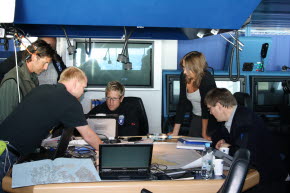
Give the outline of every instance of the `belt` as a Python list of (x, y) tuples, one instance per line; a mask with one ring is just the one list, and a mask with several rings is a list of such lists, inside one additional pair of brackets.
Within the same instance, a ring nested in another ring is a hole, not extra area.
[(20, 155), (20, 154), (13, 145), (9, 144), (7, 144), (7, 148), (9, 152), (13, 153), (15, 156), (19, 157)]

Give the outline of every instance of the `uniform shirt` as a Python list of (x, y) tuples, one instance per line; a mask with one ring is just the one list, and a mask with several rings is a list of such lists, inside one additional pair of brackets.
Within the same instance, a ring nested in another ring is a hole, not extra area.
[(63, 84), (58, 84), (56, 85), (42, 85), (32, 90), (15, 109), (3, 122), (0, 126), (0, 132), (1, 140), (9, 141), (22, 155), (26, 155), (35, 151), (36, 148), (40, 146), (42, 140), (46, 138), (52, 128), (60, 124), (63, 124), (65, 128), (83, 126), (88, 124), (85, 118), (81, 104), (75, 97), (68, 92)]

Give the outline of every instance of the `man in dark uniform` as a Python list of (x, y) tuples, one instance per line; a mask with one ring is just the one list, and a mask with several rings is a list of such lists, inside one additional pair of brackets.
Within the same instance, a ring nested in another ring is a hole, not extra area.
[(58, 84), (54, 85), (42, 85), (32, 90), (8, 117), (4, 120), (0, 126), (0, 140), (7, 142), (7, 148), (0, 157), (0, 182), (2, 180), (10, 166), (8, 159), (12, 164), (15, 163), (19, 155), (24, 156), (34, 152), (41, 144), (42, 140), (47, 137), (51, 128), (61, 124), (66, 128), (76, 128), (87, 143), (97, 150), (102, 142), (95, 132), (88, 126), (82, 107), (78, 99), (81, 97), (87, 84), (87, 79), (83, 71), (75, 67), (69, 67), (62, 73)]
[(122, 103), (122, 102), (124, 98), (125, 89), (123, 85), (119, 82), (115, 81), (112, 81), (107, 84), (106, 91), (106, 102), (93, 108), (88, 114), (90, 115), (94, 115), (99, 113), (110, 114), (116, 114), (119, 116), (118, 123), (118, 135), (121, 136), (134, 136), (143, 135), (139, 129), (139, 122), (137, 114), (137, 110), (135, 106), (131, 104), (127, 103)]
[(273, 141), (273, 140), (262, 119), (253, 112), (245, 107), (237, 105), (237, 101), (230, 91), (224, 88), (215, 88), (208, 92), (205, 98), (205, 102), (211, 113), (219, 122), (225, 122), (221, 128), (218, 128), (216, 133), (212, 137), (214, 147), (218, 149), (221, 147), (229, 147), (229, 154), (232, 155), (240, 148), (247, 148), (250, 152), (250, 165), (259, 171), (260, 177), (259, 185), (252, 191), (257, 192), (286, 192), (286, 184), (284, 181), (287, 176), (286, 164), (281, 159)]

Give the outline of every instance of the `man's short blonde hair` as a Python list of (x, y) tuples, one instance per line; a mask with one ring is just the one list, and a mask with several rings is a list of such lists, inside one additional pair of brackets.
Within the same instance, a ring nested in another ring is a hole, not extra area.
[(108, 92), (113, 91), (118, 91), (120, 95), (120, 97), (124, 96), (125, 92), (125, 88), (120, 82), (116, 81), (110, 81), (112, 82), (108, 82), (105, 92), (107, 97)]
[(84, 72), (80, 69), (76, 67), (69, 67), (67, 68), (61, 73), (60, 78), (58, 82), (64, 82), (68, 81), (72, 79), (77, 79), (79, 81), (87, 81), (87, 78)]

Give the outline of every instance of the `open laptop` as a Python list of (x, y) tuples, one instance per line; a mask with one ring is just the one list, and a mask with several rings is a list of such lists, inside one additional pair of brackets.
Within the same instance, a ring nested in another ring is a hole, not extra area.
[(136, 180), (141, 179), (143, 180), (150, 179), (150, 169), (152, 156), (153, 144), (101, 144), (99, 147), (99, 173), (102, 180)]
[(98, 115), (89, 115), (87, 118), (88, 125), (93, 129), (104, 142), (117, 139), (118, 135), (118, 116), (113, 114), (110, 115), (106, 114), (100, 115), (96, 114)]

